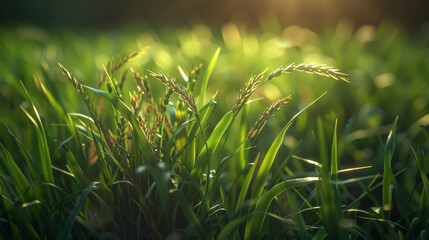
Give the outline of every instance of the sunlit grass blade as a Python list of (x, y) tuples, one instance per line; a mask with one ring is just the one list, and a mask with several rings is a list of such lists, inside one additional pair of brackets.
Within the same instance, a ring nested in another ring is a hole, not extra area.
[[(320, 159), (322, 163), (322, 167), (320, 169), (321, 181), (316, 185), (316, 189), (318, 202), (321, 207), (320, 211), (321, 213), (321, 219), (323, 223), (325, 229), (328, 235), (328, 239), (340, 239), (344, 237), (343, 235), (344, 233), (340, 227), (340, 222), (343, 216), (342, 211), (340, 204), (338, 195), (338, 191), (334, 191), (334, 186), (331, 181), (331, 177), (329, 174), (329, 163), (326, 148), (326, 142), (322, 122), (319, 117), (317, 120), (318, 139), (320, 140), (318, 141), (320, 152)], [(334, 134), (334, 141), (335, 139), (335, 132)]]
[(65, 153), (66, 157), (67, 165), (68, 168), (74, 176), (75, 179), (81, 187), (85, 187), (84, 179), (84, 175), (82, 170), (72, 153), (70, 151), (66, 151)]
[[(264, 185), (268, 175), (269, 171), (277, 153), (283, 141), (283, 139), (288, 129), (299, 115), (310, 107), (322, 97), (326, 94), (326, 92), (320, 96), (315, 100), (309, 104), (300, 111), (295, 115), (290, 120), (284, 127), (280, 133), (278, 134), (276, 138), (271, 145), (261, 164), (255, 180), (254, 186), (252, 190), (251, 199), (259, 199), (262, 193)], [(246, 231), (245, 238), (248, 239), (250, 232), (252, 221), (252, 219), (249, 219), (246, 225)], [(251, 206), (249, 209), (249, 212), (253, 211), (254, 207)]]
[(335, 124), (333, 138), (332, 142), (331, 157), (331, 172), (332, 180), (334, 181), (338, 181), (338, 152), (337, 133), (337, 125), (338, 121), (336, 118)]
[(198, 104), (198, 108), (201, 108), (204, 104), (204, 99), (208, 83), (208, 81), (212, 73), (218, 58), (220, 52), (220, 48), (217, 48), (217, 49), (212, 58), (208, 66), (204, 75), (203, 81), (201, 87)]
[(234, 118), (232, 111), (231, 111), (224, 115), (224, 116), (219, 122), (208, 139), (207, 142), (208, 150), (206, 147), (202, 148), (201, 152), (199, 153), (197, 158), (195, 162), (195, 165), (191, 172), (192, 176), (196, 179), (200, 178), (202, 173), (210, 160), (210, 157), (217, 147), (224, 133)]
[(30, 103), (32, 107), (33, 113), (36, 117), (35, 118), (25, 109), (21, 106), (21, 108), (33, 124), (35, 127), (39, 149), (40, 159), (40, 166), (42, 170), (43, 174), (43, 180), (47, 182), (54, 183), (53, 173), (51, 166), (51, 159), (47, 140), (46, 135), (43, 124), (41, 120), (38, 112), (29, 94), (22, 81), (21, 84), (24, 89), (25, 90), (28, 102)]
[[(256, 168), (256, 164), (252, 164), (245, 178), (241, 187), (240, 192), (238, 196), (237, 200), (235, 204), (235, 211), (238, 212), (239, 212), (247, 194), (251, 181), (253, 177), (254, 172)], [(259, 155), (258, 155), (256, 159), (260, 158), (259, 157)]]
[(391, 185), (394, 180), (393, 173), (391, 165), (391, 161), (392, 159), (395, 146), (396, 138), (396, 128), (398, 117), (396, 117), (391, 130), (389, 134), (385, 146), (384, 153), (384, 157), (383, 180), (383, 196), (382, 201), (383, 207), (382, 205), (383, 213), (388, 211), (388, 214), (384, 216), (386, 219), (390, 219), (390, 211), (392, 206), (392, 200)]

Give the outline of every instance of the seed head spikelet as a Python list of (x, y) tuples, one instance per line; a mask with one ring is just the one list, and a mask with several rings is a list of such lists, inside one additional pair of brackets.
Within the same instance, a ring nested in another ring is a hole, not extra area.
[(245, 84), (244, 88), (240, 90), (239, 96), (237, 98), (233, 107), (233, 113), (236, 114), (237, 114), (238, 110), (242, 107), (251, 95), (257, 88), (260, 83), (263, 76), (262, 73), (253, 77), (250, 81)]
[(169, 101), (170, 98), (173, 92), (170, 88), (167, 88), (163, 101), (161, 104), (161, 111), (156, 112), (156, 118), (155, 122), (151, 128), (151, 130), (149, 134), (149, 139), (148, 139), (150, 143), (153, 143), (154, 138), (157, 130), (165, 118), (166, 106), (168, 105)]
[(135, 58), (145, 51), (147, 50), (147, 48), (143, 48), (143, 49), (131, 53), (123, 57), (116, 61), (116, 60), (117, 59), (113, 58), (108, 62), (107, 66), (107, 74), (106, 73), (103, 72), (98, 83), (98, 87), (99, 87), (104, 83), (106, 79), (106, 75), (111, 75), (126, 63), (131, 60)]
[(288, 96), (288, 97), (281, 99), (277, 101), (269, 107), (265, 109), (265, 111), (260, 115), (258, 119), (251, 127), (250, 131), (248, 132), (247, 139), (249, 141), (255, 138), (257, 135), (261, 130), (265, 124), (268, 119), (277, 111), (291, 99), (291, 96)]
[(150, 118), (151, 112), (153, 111), (155, 115), (158, 111), (156, 106), (153, 101), (148, 81), (147, 82), (147, 77), (146, 75), (143, 77), (139, 74), (132, 68), (130, 68), (136, 81), (138, 88), (143, 95), (144, 95), (148, 105), (145, 116), (145, 121), (148, 122)]
[(160, 73), (155, 73), (151, 71), (149, 71), (150, 74), (157, 79), (162, 83), (169, 88), (174, 92), (184, 101), (187, 106), (195, 115), (198, 120), (199, 118), (197, 108), (194, 97), (188, 92), (184, 86), (177, 83), (174, 78), (170, 77), (170, 78), (165, 75), (166, 74)]
[(109, 136), (108, 132), (104, 126), (103, 122), (99, 119), (96, 111), (94, 106), (90, 101), (89, 97), (86, 92), (85, 89), (75, 77), (60, 63), (58, 63), (63, 73), (66, 77), (73, 85), (78, 92), (82, 95), (91, 115), (96, 125), (99, 129), (104, 135), (108, 144), (111, 149), (113, 149), (114, 143), (113, 139), (109, 137)]
[(298, 71), (313, 74), (317, 74), (323, 76), (332, 78), (336, 80), (342, 80), (349, 83), (350, 81), (347, 74), (340, 72), (339, 73), (339, 69), (335, 69), (332, 67), (327, 66), (323, 64), (310, 64), (302, 63), (297, 65), (293, 63), (288, 66), (288, 67), (284, 68), (280, 67), (271, 73), (270, 74), (264, 82), (266, 82), (274, 78), (279, 76), (283, 73), (290, 73), (294, 71)]

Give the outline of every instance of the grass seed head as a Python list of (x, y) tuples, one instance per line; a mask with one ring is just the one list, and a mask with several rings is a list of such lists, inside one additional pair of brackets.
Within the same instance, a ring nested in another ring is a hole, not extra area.
[(237, 98), (233, 107), (233, 113), (236, 114), (237, 114), (240, 108), (244, 105), (247, 100), (251, 95), (257, 88), (261, 82), (261, 80), (263, 76), (262, 74), (257, 74), (259, 75), (254, 76), (250, 81), (245, 84), (244, 88), (240, 90), (239, 96)]
[(151, 71), (149, 71), (150, 74), (157, 79), (162, 83), (169, 88), (174, 92), (184, 101), (187, 106), (195, 115), (198, 120), (199, 118), (197, 108), (194, 97), (187, 91), (185, 87), (177, 83), (174, 78), (170, 77), (170, 78), (165, 75), (166, 74), (160, 73), (155, 73)]
[(339, 69), (335, 69), (332, 67), (327, 66), (323, 64), (309, 64), (303, 63), (296, 65), (293, 63), (288, 66), (289, 67), (284, 68), (280, 67), (275, 70), (272, 72), (270, 74), (265, 81), (266, 82), (272, 79), (281, 75), (281, 73), (290, 73), (294, 71), (306, 72), (307, 73), (312, 74), (316, 74), (327, 77), (332, 78), (336, 80), (342, 80), (349, 83), (350, 81), (347, 74), (340, 72), (339, 73)]
[(284, 105), (291, 99), (291, 95), (287, 97), (279, 100), (272, 104), (270, 107), (266, 108), (264, 112), (260, 115), (258, 119), (252, 126), (249, 132), (248, 131), (247, 140), (249, 141), (253, 140), (261, 130), (269, 118)]

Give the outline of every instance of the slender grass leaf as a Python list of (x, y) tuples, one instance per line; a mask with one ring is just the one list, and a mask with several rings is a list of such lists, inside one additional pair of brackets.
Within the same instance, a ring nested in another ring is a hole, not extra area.
[(30, 113), (28, 113), (21, 105), (21, 108), (34, 125), (36, 133), (39, 150), (40, 158), (40, 163), (43, 174), (43, 180), (49, 182), (54, 183), (53, 173), (51, 166), (51, 159), (48, 146), (46, 135), (43, 125), (38, 112), (27, 90), (21, 81), (21, 84), (25, 91), (27, 96), (27, 100), (32, 104), (33, 114), (37, 117), (34, 119)]
[(185, 197), (182, 192), (181, 192), (176, 189), (175, 189), (170, 191), (170, 192), (175, 198), (179, 203), (182, 209), (184, 214), (191, 226), (190, 225), (191, 230), (189, 231), (193, 232), (194, 230), (194, 235), (199, 239), (205, 239), (206, 234), (205, 233), (198, 218), (193, 211)]
[[(168, 181), (170, 178), (170, 172), (166, 172), (164, 167), (162, 166), (166, 164), (162, 162), (158, 162), (158, 167), (154, 167), (150, 169), (149, 169), (154, 179), (156, 186), (157, 192), (159, 196), (164, 213), (166, 219), (170, 219), (171, 210), (168, 192)], [(168, 226), (166, 226), (170, 232), (174, 224), (167, 220)]]
[(198, 108), (201, 108), (202, 107), (204, 103), (204, 99), (208, 83), (208, 81), (212, 73), (218, 58), (220, 52), (220, 48), (218, 48), (212, 58), (205, 73), (201, 87), (200, 93), (199, 97)]
[(224, 133), (233, 120), (234, 116), (232, 111), (229, 111), (220, 121), (217, 125), (208, 139), (207, 142), (208, 149), (204, 147), (198, 155), (197, 159), (196, 159), (194, 168), (192, 169), (191, 174), (195, 179), (200, 179), (202, 173), (204, 169), (210, 160), (211, 155), (216, 149)]
[(31, 224), (14, 205), (3, 195), (2, 194), (3, 205), (6, 211), (8, 219), (8, 222), (12, 230), (14, 238), (15, 239), (19, 240), (24, 239), (40, 239), (38, 234), (37, 232)]
[(97, 182), (92, 182), (82, 193), (80, 197), (79, 201), (73, 209), (65, 224), (60, 236), (59, 239), (69, 239), (75, 221), (77, 216), (83, 207), (87, 196), (93, 189), (97, 184)]
[[(262, 214), (255, 214), (253, 217), (250, 230), (248, 236), (245, 236), (245, 239), (260, 239), (260, 235), (265, 217), (269, 206), (273, 199), (278, 195), (283, 192), (287, 189), (305, 185), (319, 181), (319, 177), (311, 177), (307, 178), (293, 179), (287, 180), (276, 185), (262, 195), (262, 196), (258, 202), (254, 212), (257, 213), (264, 213)], [(247, 233), (247, 226), (246, 231)]]
[(30, 186), (27, 180), (22, 172), (16, 164), (9, 151), (0, 143), (0, 145), (1, 149), (5, 156), (9, 167), (15, 188), (21, 199), (21, 201), (26, 201), (31, 200), (24, 197), (23, 193), (30, 188)]
[(19, 148), (22, 155), (25, 158), (26, 162), (26, 166), (31, 174), (37, 172), (36, 169), (34, 162), (34, 160), (28, 151), (24, 146), (23, 144), (8, 127), (4, 122), (0, 120), (0, 121), (8, 132), (14, 139)]
[[(429, 199), (429, 181), (425, 171), (425, 167), (424, 156), (423, 152), (419, 149), (417, 150), (420, 150), (419, 154), (416, 153), (412, 147), (411, 148), (413, 153), (416, 160), (416, 164), (420, 174), (423, 184), (422, 195), (421, 193), (419, 208), (417, 219), (418, 219), (417, 223), (422, 226), (423, 229), (427, 227), (428, 225), (427, 221), (428, 217)], [(416, 231), (417, 226), (412, 229), (412, 231)]]
[[(345, 232), (340, 229), (340, 222), (342, 218), (342, 211), (339, 200), (339, 196), (334, 191), (334, 186), (331, 181), (331, 177), (329, 174), (329, 169), (328, 158), (326, 150), (326, 143), (323, 128), (322, 122), (320, 118), (318, 118), (317, 121), (319, 142), (320, 154), (322, 165), (320, 169), (321, 180), (316, 186), (317, 198), (320, 205), (321, 219), (323, 223), (325, 229), (328, 235), (326, 236), (330, 239), (342, 239)], [(335, 132), (334, 137), (335, 139)]]
[(255, 213), (253, 213), (242, 217), (234, 219), (225, 226), (224, 226), (219, 234), (216, 239), (219, 240), (225, 240), (229, 238), (232, 232), (238, 228), (239, 226), (240, 225), (246, 221), (250, 216), (254, 214)]
[(301, 235), (301, 239), (305, 240), (308, 239), (309, 239), (309, 234), (305, 225), (305, 222), (303, 216), (301, 212), (298, 212), (298, 207), (296, 201), (295, 196), (292, 195), (289, 190), (288, 191), (287, 188), (285, 192), (288, 199), (288, 201), (291, 207), (291, 209), (295, 214), (294, 213), (294, 218), (295, 220)]
[(331, 172), (332, 180), (334, 181), (338, 181), (338, 160), (337, 133), (337, 125), (338, 121), (336, 118), (335, 124), (333, 138), (332, 142), (331, 157)]
[[(392, 202), (391, 185), (394, 180), (391, 164), (391, 161), (393, 154), (395, 146), (396, 138), (396, 127), (398, 119), (398, 117), (396, 117), (393, 124), (392, 129), (389, 134), (385, 145), (384, 153), (384, 157), (383, 180), (383, 192), (382, 196), (383, 204), (383, 212), (386, 211), (390, 212)], [(390, 214), (388, 214), (386, 219), (389, 219)]]
[[(251, 199), (259, 199), (262, 193), (264, 185), (268, 175), (270, 169), (276, 155), (282, 143), (287, 130), (298, 116), (310, 107), (322, 97), (326, 94), (326, 92), (320, 96), (315, 100), (309, 104), (300, 111), (295, 115), (290, 120), (284, 127), (280, 133), (278, 134), (276, 138), (271, 145), (267, 153), (260, 166), (260, 168), (256, 177), (254, 186), (252, 192)], [(245, 239), (248, 239), (251, 229), (250, 230), (252, 219), (249, 219), (246, 226), (246, 230)], [(249, 212), (255, 210), (250, 206)]]
[(107, 179), (111, 179), (111, 174), (105, 161), (105, 157), (102, 153), (99, 144), (100, 141), (101, 143), (101, 139), (97, 138), (94, 132), (91, 129), (92, 136), (93, 134), (94, 143), (96, 151), (100, 165), (101, 170), (104, 175)]
[(78, 184), (82, 187), (86, 186), (84, 182), (84, 175), (82, 170), (72, 153), (70, 151), (66, 151), (65, 155), (66, 155), (67, 166), (70, 171), (73, 175)]
[(252, 164), (252, 165), (244, 180), (238, 197), (235, 205), (235, 209), (236, 213), (241, 209), (241, 206), (243, 203), (247, 194), (250, 184), (252, 180), (253, 175), (256, 168), (256, 164)]

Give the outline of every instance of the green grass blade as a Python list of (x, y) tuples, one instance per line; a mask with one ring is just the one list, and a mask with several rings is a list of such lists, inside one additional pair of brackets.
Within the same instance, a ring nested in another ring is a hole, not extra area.
[[(110, 102), (116, 110), (117, 110), (131, 123), (133, 130), (134, 134), (138, 139), (140, 147), (147, 161), (151, 163), (155, 163), (155, 156), (149, 143), (138, 123), (136, 119), (130, 109), (126, 106), (124, 102), (114, 95), (110, 93), (92, 88), (87, 86), (81, 85), (85, 88), (92, 91), (101, 96)], [(136, 165), (140, 165), (142, 163), (136, 163)]]
[(65, 154), (66, 156), (67, 166), (70, 171), (74, 176), (75, 179), (80, 186), (83, 187), (85, 186), (84, 181), (84, 175), (82, 170), (72, 153), (70, 151), (66, 151)]
[(69, 239), (75, 221), (77, 216), (83, 207), (87, 196), (93, 189), (97, 183), (96, 182), (92, 182), (82, 193), (80, 197), (79, 202), (76, 204), (66, 222), (59, 238), (60, 239)]
[[(153, 167), (150, 169), (150, 173), (151, 173), (154, 179), (156, 185), (157, 193), (159, 196), (164, 213), (166, 219), (171, 220), (170, 216), (171, 212), (170, 202), (168, 192), (168, 182), (170, 178), (170, 173), (165, 171), (166, 166), (164, 162), (159, 162), (157, 167)], [(166, 221), (170, 225), (166, 226), (170, 232), (170, 230), (171, 230), (174, 224), (175, 223), (171, 223), (171, 221)]]
[[(268, 175), (270, 169), (277, 153), (283, 141), (283, 139), (288, 129), (299, 115), (310, 107), (322, 97), (326, 94), (326, 92), (320, 96), (315, 100), (309, 104), (300, 111), (294, 116), (292, 118), (284, 127), (280, 133), (278, 134), (276, 138), (271, 145), (260, 167), (258, 174), (257, 174), (251, 197), (253, 199), (259, 199), (262, 193), (264, 185)], [(251, 223), (252, 219), (249, 219), (246, 226), (246, 232), (247, 240), (250, 232)], [(253, 211), (253, 207), (249, 207), (249, 211)]]
[(13, 233), (14, 239), (20, 240), (21, 239), (40, 239), (38, 234), (34, 228), (31, 224), (13, 204), (3, 195), (2, 194), (3, 205), (6, 211), (8, 219), (8, 222)]
[(4, 127), (8, 132), (14, 139), (19, 148), (21, 153), (25, 159), (26, 161), (26, 167), (28, 168), (29, 172), (34, 173), (36, 172), (36, 168), (34, 162), (34, 160), (24, 145), (15, 135), (4, 122), (0, 120)]
[(184, 214), (190, 225), (191, 232), (195, 231), (194, 235), (198, 238), (196, 239), (205, 239), (206, 234), (205, 233), (198, 218), (193, 211), (191, 207), (182, 192), (175, 189), (176, 190), (171, 190), (170, 192), (175, 198), (179, 203), (182, 209)]
[[(309, 177), (307, 178), (293, 179), (282, 182), (276, 185), (266, 192), (262, 196), (258, 202), (254, 212), (255, 214), (252, 221), (250, 230), (249, 235), (245, 236), (245, 239), (260, 239), (260, 235), (265, 217), (267, 211), (270, 204), (275, 197), (287, 189), (301, 186), (305, 185), (319, 181), (319, 177)], [(247, 226), (246, 228), (246, 234), (247, 232)]]
[[(385, 145), (384, 153), (384, 157), (383, 180), (383, 185), (382, 204), (383, 204), (382, 208), (384, 211), (388, 211), (390, 212), (392, 202), (391, 185), (394, 180), (393, 175), (391, 164), (391, 161), (393, 154), (395, 146), (396, 138), (396, 127), (398, 119), (398, 117), (396, 117), (393, 124), (392, 129), (389, 134)], [(384, 216), (388, 218), (385, 219), (389, 219), (389, 216)]]
[(304, 240), (309, 239), (309, 232), (307, 231), (305, 223), (304, 218), (301, 212), (298, 212), (299, 207), (298, 206), (296, 202), (295, 196), (291, 194), (289, 190), (286, 189), (285, 194), (286, 192), (286, 196), (291, 207), (292, 212), (294, 215), (295, 221), (297, 225), (301, 235), (301, 239)]
[(256, 164), (253, 164), (250, 169), (245, 178), (241, 187), (239, 195), (236, 202), (235, 208), (236, 212), (239, 212), (247, 194), (249, 187), (253, 177), (254, 172), (256, 168)]
[(217, 147), (224, 133), (233, 120), (234, 116), (232, 111), (229, 111), (220, 121), (217, 125), (208, 139), (207, 142), (208, 149), (205, 147), (201, 150), (195, 162), (195, 165), (191, 172), (192, 177), (195, 179), (200, 179), (202, 173), (204, 169), (208, 163), (210, 157)]
[(99, 143), (103, 145), (101, 139), (97, 138), (94, 132), (91, 130), (92, 135), (93, 137), (95, 149), (98, 156), (98, 160), (100, 164), (100, 167), (101, 171), (107, 179), (109, 179), (111, 178), (111, 174), (106, 163), (104, 154), (102, 154)]
[(22, 200), (22, 201), (26, 201), (22, 194), (22, 193), (28, 189), (30, 185), (22, 172), (16, 164), (9, 151), (0, 143), (0, 146), (2, 151), (6, 158), (11, 174), (17, 193), (21, 196)]
[(198, 108), (201, 108), (202, 107), (204, 103), (204, 99), (208, 83), (208, 81), (212, 73), (218, 58), (220, 52), (220, 48), (218, 48), (212, 58), (205, 73), (201, 87), (200, 93), (199, 97)]
[(43, 180), (47, 182), (54, 183), (53, 174), (51, 164), (51, 159), (45, 131), (41, 120), (38, 112), (27, 90), (22, 82), (20, 82), (26, 93), (28, 102), (32, 105), (33, 113), (37, 118), (33, 118), (31, 114), (29, 113), (21, 106), (21, 108), (34, 125), (37, 137), (38, 147), (39, 145), (40, 163), (43, 174)]
[(216, 239), (219, 240), (224, 240), (228, 239), (228, 238), (232, 232), (238, 228), (238, 226), (245, 222), (248, 219), (250, 215), (249, 213), (248, 215), (238, 218), (235, 219), (230, 222), (225, 226), (224, 226), (219, 234)]
[(338, 121), (336, 118), (335, 124), (333, 138), (332, 142), (331, 157), (331, 173), (332, 179), (334, 182), (338, 181), (338, 152), (337, 133), (337, 125)]
[[(326, 143), (323, 128), (322, 122), (320, 118), (318, 118), (317, 121), (319, 142), (320, 154), (322, 165), (320, 169), (321, 180), (316, 186), (317, 198), (320, 205), (321, 219), (329, 239), (341, 239), (344, 232), (340, 227), (340, 222), (342, 218), (342, 211), (339, 200), (339, 196), (334, 191), (334, 186), (331, 181), (331, 177), (329, 174), (329, 169), (328, 158), (326, 150)], [(335, 151), (336, 146), (332, 146), (333, 151)], [(334, 143), (336, 137), (334, 132)]]
[(412, 147), (411, 147), (414, 157), (416, 160), (416, 165), (419, 170), (420, 175), (423, 185), (423, 187), (420, 199), (419, 208), (417, 219), (418, 219), (417, 223), (411, 231), (416, 231), (419, 224), (422, 228), (423, 229), (428, 227), (427, 219), (429, 214), (428, 212), (429, 206), (429, 182), (425, 169), (425, 161), (423, 152), (419, 149), (417, 149), (421, 151), (417, 153), (416, 153)]

